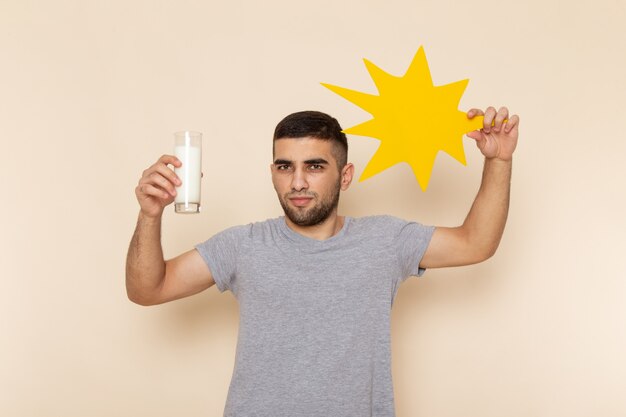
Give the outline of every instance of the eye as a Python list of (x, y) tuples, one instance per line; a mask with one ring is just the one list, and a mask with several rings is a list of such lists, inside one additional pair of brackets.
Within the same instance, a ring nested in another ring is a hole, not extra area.
[(309, 169), (315, 171), (322, 170), (324, 168), (323, 165), (319, 164), (311, 164), (313, 165), (309, 165)]
[(291, 165), (287, 164), (280, 164), (275, 166), (278, 171), (285, 171), (290, 169), (291, 167)]

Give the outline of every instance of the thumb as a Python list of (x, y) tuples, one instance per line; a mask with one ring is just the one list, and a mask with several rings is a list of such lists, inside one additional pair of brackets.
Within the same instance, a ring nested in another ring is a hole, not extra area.
[(476, 130), (474, 131), (473, 131), (466, 133), (466, 136), (477, 141), (480, 141), (482, 138), (483, 140), (483, 135), (481, 131), (477, 130)]

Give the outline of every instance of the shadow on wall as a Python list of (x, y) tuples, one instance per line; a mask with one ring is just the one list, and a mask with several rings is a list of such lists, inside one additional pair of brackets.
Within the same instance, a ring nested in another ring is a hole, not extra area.
[(217, 288), (214, 286), (196, 295), (157, 306), (147, 307), (156, 310), (154, 319), (149, 321), (151, 327), (149, 331), (154, 339), (158, 339), (157, 343), (161, 343), (173, 345), (183, 344), (188, 345), (194, 345), (205, 339), (226, 338), (237, 334), (239, 317), (237, 301), (230, 292), (220, 293)]

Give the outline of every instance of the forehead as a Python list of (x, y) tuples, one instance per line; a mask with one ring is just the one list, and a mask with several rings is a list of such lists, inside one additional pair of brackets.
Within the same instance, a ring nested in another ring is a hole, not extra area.
[(321, 158), (329, 162), (334, 161), (332, 145), (332, 141), (308, 137), (302, 138), (282, 138), (274, 141), (274, 159), (281, 159), (293, 161), (302, 161)]

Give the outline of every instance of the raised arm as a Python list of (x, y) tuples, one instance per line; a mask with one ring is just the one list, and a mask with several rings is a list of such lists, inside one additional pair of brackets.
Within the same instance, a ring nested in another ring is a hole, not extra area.
[(180, 185), (180, 180), (168, 165), (179, 167), (181, 163), (175, 156), (165, 155), (144, 172), (135, 190), (140, 209), (136, 228), (129, 247), (126, 264), (126, 288), (129, 299), (137, 304), (146, 305), (158, 304), (198, 293), (214, 284), (211, 272), (196, 250), (192, 250), (168, 261), (164, 260), (161, 242), (161, 221), (164, 208), (173, 202), (176, 194), (175, 186)]
[[(433, 268), (474, 264), (486, 260), (494, 254), (502, 237), (508, 213), (513, 152), (517, 146), (519, 119), (517, 115), (509, 115), (508, 109), (504, 107), (497, 111), (491, 106), (484, 113), (483, 129), (472, 132), (467, 135), (476, 141), (478, 148), (485, 157), (485, 161), (481, 185), (474, 202), (462, 226), (452, 228), (444, 227), (436, 228), (429, 246), (420, 264), (423, 268)], [(468, 117), (472, 118), (483, 114), (481, 110), (473, 109), (468, 112)]]

